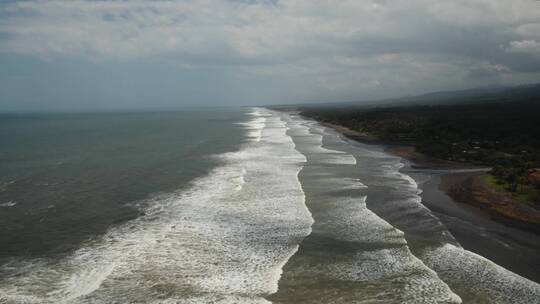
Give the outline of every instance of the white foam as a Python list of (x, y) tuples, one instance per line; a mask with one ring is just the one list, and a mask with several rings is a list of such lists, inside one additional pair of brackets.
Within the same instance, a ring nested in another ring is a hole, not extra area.
[(246, 113), (253, 118), (247, 122), (235, 123), (242, 126), (248, 131), (247, 135), (249, 139), (256, 142), (260, 141), (262, 136), (262, 131), (265, 127), (266, 118), (272, 116), (270, 112), (264, 109), (260, 108), (254, 108), (251, 112)]
[(25, 270), (1, 269), (10, 279), (0, 281), (0, 303), (110, 303), (114, 302), (165, 303), (269, 303), (262, 297), (276, 291), (282, 267), (296, 250), (301, 239), (310, 233), (312, 218), (304, 203), (304, 194), (297, 177), (305, 158), (294, 149), (294, 142), (285, 134), (286, 127), (277, 114), (260, 109), (252, 114), (256, 120), (258, 115), (265, 115), (265, 125), (261, 130), (260, 141), (249, 142), (240, 151), (221, 155), (225, 165), (214, 170), (207, 176), (196, 180), (188, 191), (161, 195), (140, 203), (145, 209), (145, 215), (113, 229), (99, 239), (87, 244), (70, 256), (57, 262), (49, 261), (21, 261)]
[(247, 172), (243, 167), (240, 174), (240, 175), (234, 178), (234, 180), (236, 183), (235, 190), (238, 191), (242, 190), (244, 183), (245, 185), (245, 181), (244, 177)]
[[(340, 176), (339, 170), (334, 170), (334, 174), (328, 172), (327, 164), (351, 165), (356, 163), (346, 161), (334, 162), (333, 155), (350, 155), (345, 152), (322, 148), (322, 138), (326, 131), (324, 127), (291, 116), (289, 120), (290, 132), (300, 151), (305, 154), (309, 162), (304, 175), (308, 174), (309, 178), (310, 195), (315, 198), (308, 203), (313, 208), (316, 221), (313, 225), (314, 236), (324, 238), (319, 242), (328, 242), (328, 247), (335, 243), (336, 248), (325, 248), (320, 254), (326, 258), (307, 263), (300, 270), (303, 276), (317, 278), (328, 284), (331, 292), (331, 286), (342, 284), (350, 285), (354, 282), (364, 282), (377, 291), (362, 301), (378, 303), (383, 301), (405, 303), (461, 303), (460, 297), (426, 265), (412, 254), (408, 247), (403, 232), (393, 226), (366, 207), (366, 196), (358, 197), (367, 187), (357, 178)], [(367, 286), (359, 284), (359, 295)]]
[(10, 185), (14, 184), (17, 180), (10, 180), (12, 181), (5, 182), (1, 184), (0, 185), (0, 192), (2, 192), (6, 190)]
[(316, 122), (294, 119), (290, 119), (293, 117), (287, 117), (288, 121), (295, 127), (291, 129), (291, 135), (295, 136), (295, 140), (302, 144), (309, 145), (310, 150), (302, 152), (309, 158), (315, 158), (317, 162), (332, 165), (356, 165), (358, 160), (352, 155), (344, 152), (323, 147), (323, 142), (324, 128), (318, 126)]
[(12, 201), (10, 201), (0, 204), (0, 207), (12, 207), (16, 205), (16, 202)]
[[(472, 303), (537, 303), (540, 298), (540, 285), (511, 272), (481, 256), (461, 248), (451, 234), (434, 214), (422, 204), (420, 195), (422, 191), (418, 187), (417, 182), (410, 176), (399, 171), (404, 165), (399, 158), (380, 153), (376, 154), (371, 153), (367, 157), (374, 158), (379, 158), (383, 165), (371, 174), (380, 174), (389, 178), (391, 182), (385, 181), (385, 185), (393, 188), (402, 195), (398, 201), (386, 201), (383, 206), (377, 206), (378, 212), (386, 213), (388, 219), (394, 218), (405, 227), (430, 229), (435, 233), (439, 233), (441, 238), (436, 241), (444, 241), (442, 246), (424, 249), (419, 257), (422, 262), (431, 269), (456, 292)], [(362, 150), (362, 154), (367, 155), (366, 151)], [(445, 243), (446, 240), (455, 244)]]
[(450, 244), (447, 244), (440, 247), (425, 252), (422, 258), (426, 264), (439, 273), (442, 278), (451, 284), (457, 286), (461, 291), (469, 294), (478, 297), (478, 302), (497, 303), (527, 304), (540, 302), (540, 285), (532, 281), (526, 279), (500, 266), (481, 256)]
[[(325, 214), (319, 215), (316, 226), (324, 227), (325, 234), (330, 235), (335, 239), (351, 242), (368, 243), (378, 243), (383, 242), (388, 243), (405, 245), (406, 242), (401, 231), (395, 228), (366, 208), (366, 196), (358, 199), (350, 197), (337, 197), (333, 200), (326, 202), (325, 207)], [(328, 183), (332, 183), (330, 179), (325, 179)]]
[(401, 298), (400, 303), (462, 303), (461, 298), (457, 294), (453, 293), (447, 285), (439, 279), (436, 273), (427, 267), (418, 259), (405, 247), (395, 247), (368, 251), (361, 251), (356, 253), (353, 258), (336, 263), (328, 264), (329, 272), (344, 281), (381, 282), (388, 282), (380, 293), (385, 295), (384, 297), (388, 299), (396, 298)]
[(368, 187), (357, 178), (340, 178), (333, 181), (335, 185), (339, 187), (338, 189), (347, 190), (356, 190), (368, 188)]
[(391, 162), (381, 166), (381, 174), (391, 180), (385, 182), (401, 195), (398, 200), (386, 202), (384, 206), (378, 206), (378, 211), (386, 213), (388, 217), (395, 218), (399, 218), (400, 224), (405, 225), (412, 228), (421, 226), (439, 235), (439, 241), (444, 241), (458, 244), (454, 237), (447, 229), (437, 216), (432, 213), (427, 207), (422, 204), (422, 199), (420, 195), (422, 192), (415, 180), (410, 176), (399, 171), (404, 165), (399, 158), (392, 157), (388, 160)]

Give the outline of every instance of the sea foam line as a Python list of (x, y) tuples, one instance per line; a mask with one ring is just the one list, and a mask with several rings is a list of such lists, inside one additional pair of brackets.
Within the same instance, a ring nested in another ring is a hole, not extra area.
[(264, 126), (256, 119), (251, 126), (262, 131), (260, 141), (248, 142), (239, 151), (221, 155), (224, 165), (213, 170), (209, 175), (196, 180), (190, 189), (177, 193), (164, 194), (140, 203), (145, 209), (145, 215), (110, 230), (101, 238), (84, 246), (72, 255), (58, 262), (20, 261), (28, 269), (0, 282), (0, 302), (13, 303), (73, 303), (154, 302), (159, 297), (159, 302), (198, 303), (218, 302), (223, 303), (268, 303), (261, 297), (276, 291), (283, 266), (298, 248), (298, 244), (311, 230), (312, 219), (305, 205), (305, 197), (297, 177), (306, 158), (294, 149), (294, 143), (286, 134), (286, 127), (276, 114), (259, 109), (255, 114), (266, 116)]
[[(407, 200), (413, 207), (408, 209), (412, 216), (422, 214), (423, 220), (430, 221), (443, 228), (439, 230), (443, 241), (441, 245), (424, 249), (418, 257), (425, 265), (431, 269), (457, 293), (466, 299), (481, 302), (506, 304), (504, 303), (523, 304), (534, 303), (535, 299), (540, 299), (540, 284), (529, 280), (514, 273), (498, 265), (486, 258), (462, 248), (438, 217), (431, 212), (422, 202), (421, 193), (417, 183), (412, 177), (399, 171), (406, 165), (400, 161), (385, 167), (385, 174), (390, 177), (396, 178), (402, 181), (403, 185), (395, 184), (399, 187), (407, 188), (409, 193)], [(383, 153), (383, 157), (396, 158)], [(403, 201), (398, 204), (403, 205)]]
[[(358, 251), (354, 258), (340, 258), (336, 261), (331, 258), (331, 249), (328, 257), (324, 263), (311, 268), (306, 264), (306, 275), (319, 276), (338, 282), (359, 282), (373, 280), (373, 284), (380, 280), (384, 281), (394, 278), (400, 278), (406, 287), (402, 289), (397, 289), (380, 290), (381, 294), (389, 291), (389, 299), (393, 299), (392, 292), (400, 292), (402, 297), (408, 299), (406, 303), (418, 303), (418, 301), (439, 301), (447, 303), (461, 303), (460, 297), (452, 291), (448, 285), (438, 277), (437, 273), (428, 267), (409, 250), (403, 232), (393, 226), (367, 208), (365, 204), (366, 196), (360, 199), (348, 196), (334, 195), (332, 191), (316, 189), (322, 193), (316, 195), (317, 199), (310, 204), (316, 204), (318, 212), (316, 216), (315, 229), (326, 237), (338, 241), (366, 244), (388, 244), (389, 249)], [(321, 187), (334, 187), (338, 190), (349, 190), (360, 191), (367, 187), (354, 178), (342, 178), (328, 174), (326, 169), (319, 164), (357, 165), (355, 163), (334, 163), (331, 159), (336, 154), (346, 154), (343, 152), (322, 147), (322, 137), (325, 133), (323, 128), (311, 127), (314, 122), (308, 122), (292, 117), (290, 124), (295, 142), (303, 143), (301, 151), (307, 156), (309, 163), (315, 165), (309, 173), (312, 179), (309, 183), (321, 183)], [(368, 263), (374, 272), (365, 271)], [(320, 196), (326, 193), (331, 195), (325, 199)], [(318, 175), (316, 170), (322, 170)], [(308, 259), (309, 255), (302, 258)]]
[[(311, 144), (311, 150), (307, 152), (307, 156), (316, 157), (320, 154), (324, 160), (324, 163), (331, 165), (356, 165), (357, 161), (354, 156), (343, 151), (335, 150), (323, 147), (324, 128), (322, 128), (314, 121), (303, 120), (295, 125), (295, 130), (296, 136), (302, 138), (296, 139), (303, 143)], [(312, 132), (313, 129), (321, 131), (316, 133)]]

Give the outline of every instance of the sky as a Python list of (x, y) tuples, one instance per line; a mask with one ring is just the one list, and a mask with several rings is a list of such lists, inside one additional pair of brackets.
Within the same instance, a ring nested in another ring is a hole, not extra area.
[(25, 111), (66, 111), (173, 108), (177, 107), (251, 105), (355, 101), (379, 99), (438, 91), (497, 85), (510, 85), (540, 82), (540, 0), (339, 0), (242, 0), (118, 1), (14, 1), (0, 0), (0, 112)]

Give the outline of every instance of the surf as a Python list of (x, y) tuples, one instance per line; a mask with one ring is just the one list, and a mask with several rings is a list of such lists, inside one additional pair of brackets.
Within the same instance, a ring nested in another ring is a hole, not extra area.
[[(324, 128), (314, 121), (307, 121), (294, 113), (289, 113), (290, 134), (299, 151), (306, 156), (307, 162), (300, 175), (300, 180), (305, 189), (306, 202), (314, 217), (313, 232), (301, 245), (299, 251), (285, 267), (280, 290), (273, 299), (277, 303), (339, 303), (343, 302), (366, 303), (381, 301), (392, 303), (533, 303), (540, 297), (540, 285), (511, 272), (479, 255), (463, 249), (437, 217), (422, 204), (421, 192), (415, 180), (400, 171), (404, 165), (398, 157), (390, 156), (376, 146), (371, 146), (347, 140), (335, 132)], [(353, 156), (356, 160), (355, 164), (345, 161), (338, 163), (333, 161), (335, 151)], [(312, 278), (308, 283), (301, 281), (306, 276)], [(300, 294), (311, 294), (307, 301)], [(324, 259), (312, 258), (323, 255)]]
[(351, 151), (346, 151), (326, 146), (325, 141), (329, 139), (324, 128), (312, 121), (307, 121), (294, 114), (284, 116), (289, 128), (288, 133), (296, 144), (296, 149), (306, 157), (307, 161), (299, 175), (306, 197), (306, 203), (314, 219), (311, 234), (301, 242), (298, 252), (285, 265), (278, 292), (269, 298), (275, 303), (368, 303), (382, 301), (386, 303), (461, 303), (460, 297), (431, 269), (427, 266), (410, 251), (404, 232), (396, 228), (368, 208), (366, 202), (370, 200), (370, 196), (364, 194), (371, 185), (356, 176), (357, 170), (362, 170), (362, 165)]
[(215, 156), (224, 163), (207, 175), (194, 181), (188, 189), (173, 193), (165, 193), (137, 203), (143, 215), (118, 227), (113, 228), (96, 240), (87, 242), (71, 255), (58, 261), (36, 260), (17, 260), (0, 270), (5, 274), (0, 282), (0, 299), (6, 303), (108, 303), (115, 302), (198, 303), (269, 303), (264, 297), (277, 291), (281, 268), (296, 251), (300, 242), (311, 230), (312, 218), (304, 203), (304, 194), (297, 175), (306, 159), (294, 149), (294, 143), (286, 134), (287, 128), (276, 113), (262, 109), (257, 109), (248, 114), (246, 129), (247, 142), (237, 151)]

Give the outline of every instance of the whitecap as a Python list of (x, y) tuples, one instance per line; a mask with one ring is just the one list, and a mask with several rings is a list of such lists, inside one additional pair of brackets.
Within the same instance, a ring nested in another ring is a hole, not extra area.
[(187, 191), (160, 195), (138, 204), (144, 207), (144, 215), (136, 219), (109, 230), (104, 236), (88, 243), (64, 259), (51, 261), (26, 260), (17, 262), (24, 267), (4, 267), (0, 270), (5, 276), (0, 282), (0, 303), (103, 303), (122, 302), (157, 303), (268, 303), (263, 296), (276, 292), (283, 265), (298, 248), (298, 244), (311, 230), (312, 218), (304, 203), (304, 195), (297, 176), (306, 158), (294, 149), (294, 143), (286, 134), (285, 124), (276, 113), (260, 109), (254, 114), (265, 115), (265, 125), (261, 130), (260, 141), (246, 143), (239, 151), (221, 155), (224, 165), (215, 169), (207, 176), (197, 179)]
[(12, 207), (16, 205), (17, 203), (14, 201), (7, 201), (9, 202), (2, 203), (1, 202), (0, 207)]

